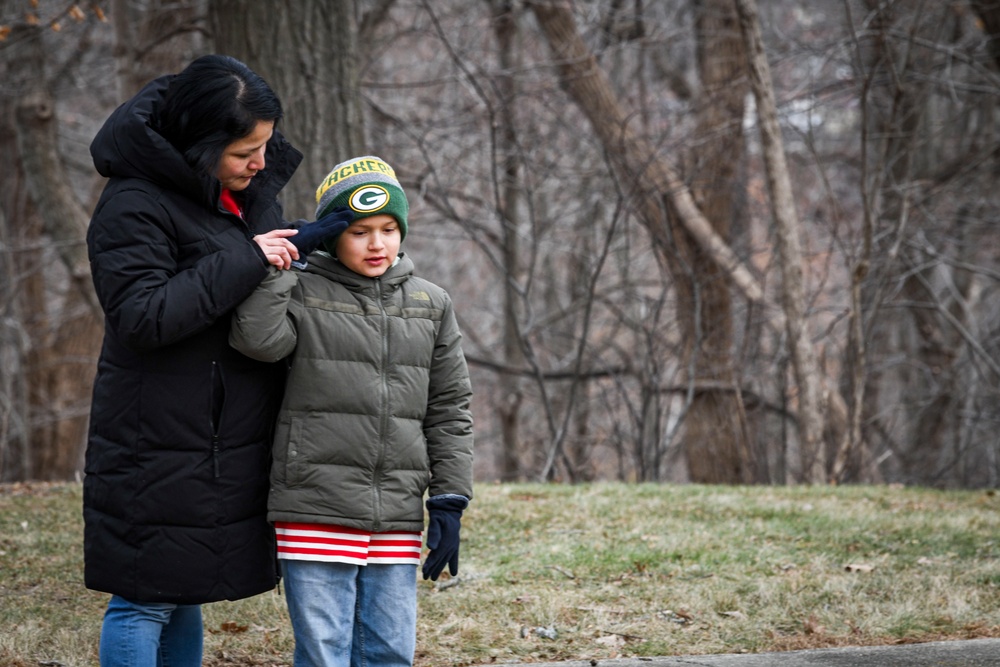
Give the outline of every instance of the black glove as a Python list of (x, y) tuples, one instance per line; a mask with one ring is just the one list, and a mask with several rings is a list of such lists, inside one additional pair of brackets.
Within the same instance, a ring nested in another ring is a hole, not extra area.
[(354, 219), (353, 211), (345, 207), (338, 207), (314, 222), (306, 223), (299, 228), (298, 233), (287, 238), (297, 249), (299, 253), (299, 259), (291, 262), (296, 268), (303, 269), (307, 264), (307, 256), (324, 242), (342, 233)]
[(430, 549), (422, 568), (423, 580), (430, 579), (436, 581), (447, 563), (451, 576), (458, 575), (459, 552), (459, 540), (461, 517), (469, 502), (467, 497), (455, 494), (433, 496), (426, 501), (429, 517), (426, 545)]

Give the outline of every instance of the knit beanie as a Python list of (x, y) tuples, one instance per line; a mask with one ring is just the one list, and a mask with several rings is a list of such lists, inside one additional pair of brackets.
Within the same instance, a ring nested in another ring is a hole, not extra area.
[[(322, 181), (316, 191), (316, 219), (338, 207), (348, 207), (354, 214), (355, 219), (381, 214), (391, 215), (398, 221), (401, 240), (405, 238), (407, 231), (408, 202), (392, 168), (380, 158), (375, 156), (361, 156), (339, 163)], [(336, 239), (326, 243), (328, 248), (335, 247)]]

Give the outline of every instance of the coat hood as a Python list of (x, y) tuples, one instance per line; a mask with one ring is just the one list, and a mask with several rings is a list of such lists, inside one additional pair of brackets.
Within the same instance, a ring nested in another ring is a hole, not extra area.
[[(161, 187), (178, 192), (211, 208), (216, 208), (222, 185), (215, 177), (197, 173), (185, 160), (182, 154), (153, 127), (153, 118), (174, 75), (166, 75), (150, 82), (136, 95), (115, 110), (97, 133), (90, 147), (95, 168), (103, 177), (136, 178), (152, 182)], [(276, 196), (289, 179), (302, 160), (302, 155), (276, 129), (267, 146), (265, 157), (266, 167), (254, 177), (246, 192), (246, 197), (265, 199)]]
[(103, 177), (141, 178), (172, 190), (189, 193), (210, 189), (209, 181), (214, 179), (202, 178), (188, 165), (181, 154), (162, 136), (152, 127), (152, 118), (165, 93), (172, 76), (168, 75), (155, 79), (145, 86), (138, 94), (117, 108), (106, 121), (95, 137), (90, 148), (95, 167)]

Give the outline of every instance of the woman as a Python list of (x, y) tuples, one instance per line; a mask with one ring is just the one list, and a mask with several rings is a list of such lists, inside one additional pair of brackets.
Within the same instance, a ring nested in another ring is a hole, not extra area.
[(86, 587), (113, 594), (104, 619), (100, 649), (102, 665), (201, 665), (202, 647), (201, 603), (248, 597), (274, 588), (277, 581), (273, 532), (266, 519), (270, 442), (283, 383), (284, 367), (252, 360), (232, 350), (227, 342), (231, 312), (267, 274), (269, 263), (284, 269), (307, 250), (292, 243), (276, 197), (303, 158), (274, 128), (283, 115), (278, 98), (261, 78), (236, 59), (212, 54), (195, 60), (181, 73), (156, 79), (111, 115), (90, 146), (95, 166), (109, 180), (94, 212), (87, 239), (94, 283), (105, 314), (105, 336), (94, 387), (84, 486)]

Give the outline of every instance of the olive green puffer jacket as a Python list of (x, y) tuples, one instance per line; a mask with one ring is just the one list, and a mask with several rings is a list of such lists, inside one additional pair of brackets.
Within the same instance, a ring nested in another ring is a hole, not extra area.
[(274, 270), (234, 314), (229, 343), (243, 353), (258, 360), (275, 361), (290, 355), (290, 369), (274, 442), (268, 519), (274, 521), (325, 523), (377, 531), (423, 529), (423, 495), (458, 494), (472, 498), (472, 448), (471, 387), (452, 301), (444, 289), (412, 275), (413, 263), (404, 255), (381, 277), (373, 279), (352, 272), (324, 253), (312, 253), (305, 272)]

